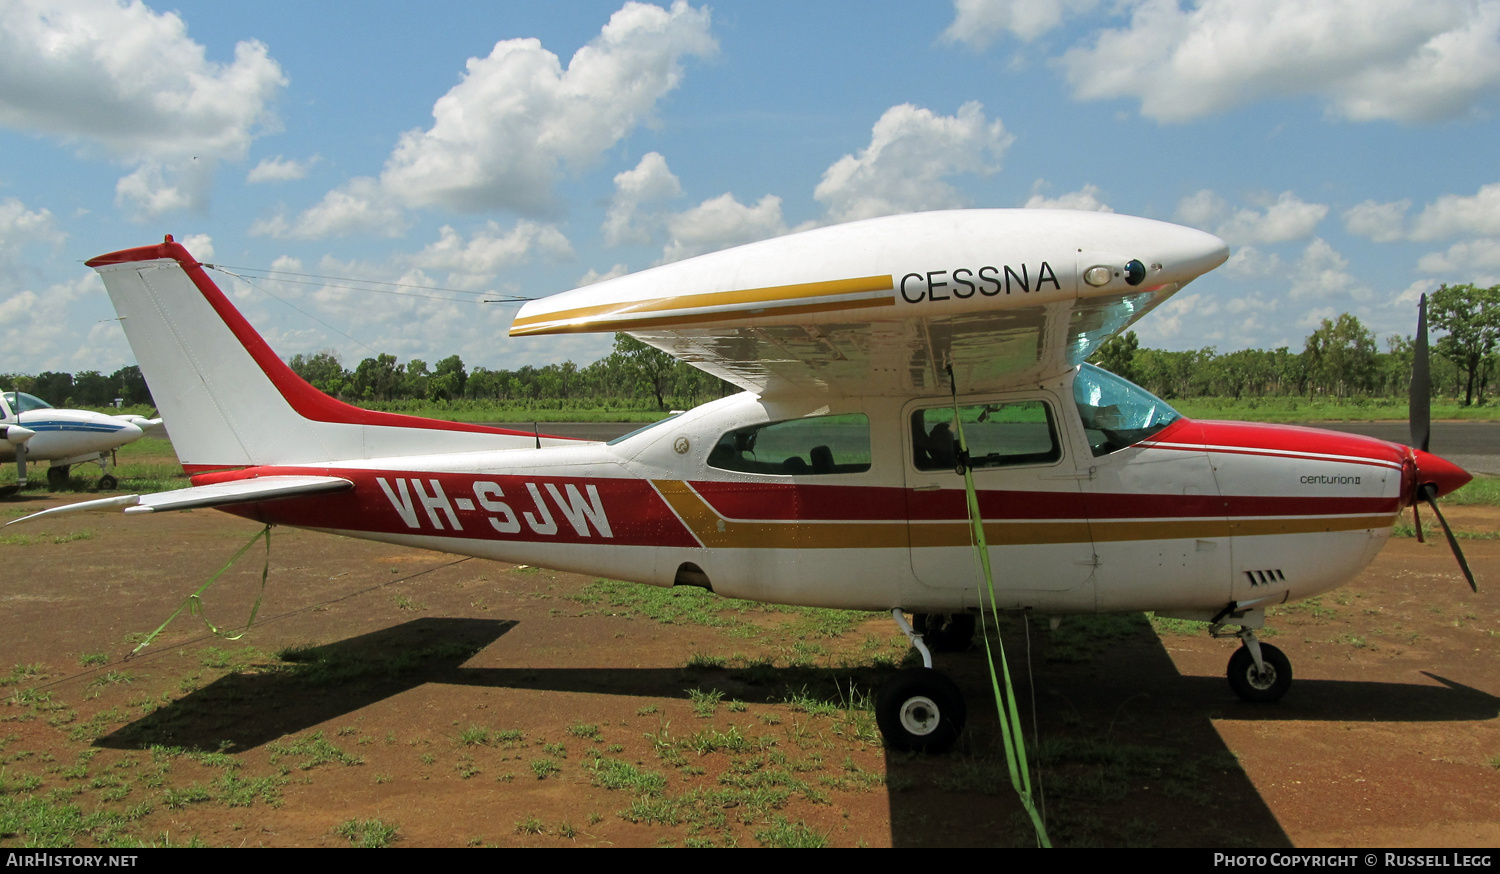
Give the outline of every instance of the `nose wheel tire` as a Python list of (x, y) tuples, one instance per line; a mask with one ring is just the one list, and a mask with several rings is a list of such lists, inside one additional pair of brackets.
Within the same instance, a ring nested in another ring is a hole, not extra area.
[(973, 614), (961, 613), (959, 614), (916, 614), (913, 618), (913, 630), (922, 635), (924, 641), (932, 652), (965, 652), (971, 645), (976, 627), (976, 620)]
[(117, 478), (109, 474), (102, 475), (97, 483), (98, 490), (103, 491), (115, 490), (118, 486), (118, 482)]
[(55, 465), (49, 467), (47, 471), (47, 476), (49, 488), (53, 490), (61, 490), (67, 486), (70, 472), (70, 465)]
[(883, 686), (877, 696), (876, 707), (877, 723), (888, 745), (897, 750), (930, 753), (939, 753), (948, 750), (959, 737), (966, 721), (966, 706), (962, 694), (952, 680), (933, 669), (915, 668), (900, 672)]
[(1261, 642), (1260, 646), (1264, 670), (1257, 672), (1251, 652), (1243, 646), (1236, 650), (1228, 663), (1228, 681), (1234, 692), (1241, 698), (1250, 702), (1273, 702), (1281, 699), (1289, 689), (1292, 681), (1292, 670), (1289, 660), (1278, 648)]

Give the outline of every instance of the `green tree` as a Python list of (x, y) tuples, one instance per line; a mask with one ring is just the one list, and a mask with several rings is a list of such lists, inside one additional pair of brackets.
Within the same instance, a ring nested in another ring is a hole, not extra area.
[(1137, 381), (1134, 364), (1135, 355), (1139, 348), (1139, 339), (1133, 330), (1111, 338), (1100, 347), (1091, 358), (1092, 363), (1125, 379), (1132, 381)]
[(646, 344), (624, 333), (616, 333), (614, 349), (610, 357), (643, 388), (654, 398), (658, 409), (665, 411), (668, 407), (666, 400), (676, 359), (668, 353)]
[(1336, 321), (1322, 320), (1321, 326), (1307, 338), (1304, 354), (1311, 382), (1342, 399), (1355, 391), (1364, 392), (1369, 390), (1376, 374), (1377, 345), (1374, 333), (1366, 328), (1355, 316), (1345, 312)]
[(333, 396), (339, 396), (347, 389), (352, 377), (342, 366), (337, 354), (331, 350), (325, 350), (309, 357), (298, 354), (291, 358), (289, 365), (296, 374), (320, 391)]
[(396, 361), (395, 355), (379, 354), (374, 358), (365, 358), (356, 368), (353, 378), (353, 389), (357, 396), (363, 399), (391, 400), (399, 387), (404, 370)]
[(135, 405), (142, 404), (154, 406), (154, 400), (151, 394), (138, 365), (129, 365), (118, 370), (112, 374), (110, 378), (117, 386), (118, 396), (123, 398), (126, 405)]
[(459, 355), (455, 354), (442, 359), (436, 364), (430, 389), (434, 397), (445, 399), (463, 398), (468, 375)]
[(1470, 284), (1451, 286), (1445, 284), (1429, 296), (1428, 316), (1433, 327), (1449, 332), (1435, 344), (1436, 350), (1455, 364), (1465, 377), (1465, 406), (1476, 403), (1476, 382), (1478, 386), (1477, 403), (1483, 403), (1483, 394), (1493, 362), (1492, 357), (1500, 340), (1500, 284), (1483, 289)]

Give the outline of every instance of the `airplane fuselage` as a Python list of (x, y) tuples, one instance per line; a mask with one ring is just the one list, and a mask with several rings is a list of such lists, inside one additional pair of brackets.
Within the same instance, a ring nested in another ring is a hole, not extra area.
[[(748, 392), (706, 405), (615, 442), (259, 468), (196, 476), (197, 484), (256, 476), (314, 473), (353, 481), (352, 492), (230, 508), (255, 519), (394, 543), (659, 585), (702, 584), (725, 596), (799, 605), (952, 613), (977, 607), (976, 571), (962, 477), (924, 452), (922, 421), (952, 420), (954, 399), (845, 398), (771, 403)], [(1229, 604), (1266, 606), (1318, 594), (1351, 579), (1379, 552), (1400, 510), (1410, 449), (1383, 441), (1303, 428), (1175, 419), (1146, 438), (1111, 450), (1081, 418), (1073, 372), (1024, 390), (958, 397), (958, 407), (1026, 421), (966, 423), (977, 435), (992, 427), (1013, 456), (975, 463), (974, 476), (1002, 608), (1028, 608), (1051, 613), (1144, 610), (1207, 620)], [(733, 459), (733, 434), (758, 437)], [(797, 423), (790, 437), (766, 428), (771, 423)]]

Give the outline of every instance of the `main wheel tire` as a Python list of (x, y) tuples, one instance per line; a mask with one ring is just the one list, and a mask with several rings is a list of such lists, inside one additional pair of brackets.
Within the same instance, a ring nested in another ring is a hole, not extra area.
[(900, 672), (883, 686), (877, 696), (876, 707), (877, 723), (888, 745), (897, 750), (927, 753), (939, 753), (948, 750), (960, 736), (966, 720), (966, 706), (962, 693), (948, 676), (928, 668), (913, 668)]
[(931, 652), (964, 652), (971, 646), (976, 626), (976, 619), (973, 614), (962, 613), (960, 614), (915, 614), (912, 628), (921, 636)]
[(1257, 673), (1254, 659), (1247, 647), (1242, 646), (1232, 655), (1228, 665), (1228, 681), (1234, 692), (1243, 699), (1250, 702), (1273, 702), (1279, 700), (1286, 694), (1292, 682), (1292, 669), (1288, 658), (1277, 648), (1261, 642), (1260, 647), (1265, 671)]
[(65, 488), (68, 482), (70, 469), (70, 465), (54, 465), (48, 467), (47, 476), (49, 488), (53, 490), (59, 490)]
[(101, 491), (109, 491), (118, 488), (118, 481), (116, 477), (110, 474), (105, 474), (99, 478), (97, 485), (97, 489)]

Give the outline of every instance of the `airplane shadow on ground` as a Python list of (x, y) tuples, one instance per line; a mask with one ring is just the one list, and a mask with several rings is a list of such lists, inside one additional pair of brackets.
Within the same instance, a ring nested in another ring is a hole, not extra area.
[[(1221, 677), (1182, 677), (1143, 617), (1126, 632), (1113, 634), (1096, 653), (1074, 653), (1071, 660), (1028, 659), (1017, 622), (1004, 629), (1034, 763), (1041, 762), (1043, 796), (1052, 839), (1057, 845), (1290, 846), (1289, 839), (1211, 723), (1214, 719), (1364, 721), (1454, 721), (1492, 719), (1500, 712), (1500, 698), (1436, 677), (1442, 686), (1371, 682), (1299, 681), (1295, 699), (1267, 707), (1236, 701)], [(101, 747), (143, 749), (160, 744), (190, 749), (243, 751), (292, 735), (425, 684), (684, 699), (688, 689), (719, 689), (727, 700), (784, 701), (792, 691), (839, 702), (853, 689), (877, 689), (892, 669), (769, 668), (467, 668), (462, 666), (517, 625), (511, 620), (424, 618), (331, 644), (296, 651), (271, 671), (232, 673), (96, 740)], [(941, 757), (886, 753), (891, 832), (897, 846), (1028, 846), (1035, 838), (1010, 783), (982, 652), (940, 656), (936, 665), (954, 677), (967, 696), (970, 723), (956, 751)], [(1034, 742), (1032, 703), (1042, 742)]]

